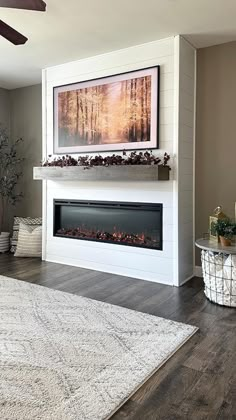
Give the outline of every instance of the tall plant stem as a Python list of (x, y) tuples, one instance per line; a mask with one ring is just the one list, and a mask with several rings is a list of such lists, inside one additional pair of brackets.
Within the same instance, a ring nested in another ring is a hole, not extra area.
[(1, 235), (3, 227), (4, 219), (4, 200), (3, 196), (1, 196), (0, 205), (0, 235)]

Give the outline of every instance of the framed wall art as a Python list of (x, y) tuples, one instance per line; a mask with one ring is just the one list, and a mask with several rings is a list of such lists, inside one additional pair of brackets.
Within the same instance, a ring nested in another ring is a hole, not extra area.
[(124, 150), (151, 149), (158, 148), (159, 126), (159, 78), (160, 68), (157, 66), (120, 74), (54, 88), (54, 154), (101, 152)]

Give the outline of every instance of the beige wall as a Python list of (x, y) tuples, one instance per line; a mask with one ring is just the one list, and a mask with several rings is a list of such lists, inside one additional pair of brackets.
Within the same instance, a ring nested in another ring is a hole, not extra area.
[[(196, 167), (196, 237), (201, 237), (208, 229), (208, 217), (217, 205), (222, 205), (226, 214), (234, 216), (234, 203), (236, 199), (236, 42), (233, 42), (198, 50), (197, 81)], [(10, 99), (11, 121), (11, 133), (13, 137), (22, 136), (24, 140), (23, 152), (26, 159), (24, 166), (24, 176), (21, 182), (21, 186), (25, 197), (13, 212), (22, 216), (41, 216), (41, 183), (32, 180), (32, 168), (39, 163), (42, 154), (41, 149), (42, 126), (41, 121), (41, 85), (9, 91), (0, 88), (0, 122), (7, 123), (9, 115), (8, 103)], [(200, 265), (200, 259), (199, 252), (197, 252), (196, 265)]]
[(1, 124), (2, 128), (5, 128), (9, 130), (10, 124), (10, 104), (9, 91), (5, 89), (1, 88), (0, 89), (0, 126)]
[[(5, 89), (1, 88), (0, 89), (0, 124), (1, 128), (6, 129), (9, 134), (10, 132), (10, 98), (9, 91)], [(3, 230), (8, 230), (8, 221), (5, 221), (4, 225), (3, 226)]]
[[(196, 237), (201, 237), (203, 233), (208, 231), (208, 217), (216, 206), (222, 205), (225, 212), (230, 216), (234, 216), (234, 203), (236, 200), (236, 42), (233, 42), (198, 50), (197, 81), (197, 104), (196, 159)], [(199, 253), (197, 251), (196, 265), (200, 265)]]
[(25, 216), (36, 217), (41, 216), (42, 210), (42, 203), (41, 182), (33, 181), (33, 166), (37, 166), (40, 162), (42, 155), (42, 110), (41, 85), (36, 85), (30, 87), (22, 88), (10, 91), (10, 117), (11, 135), (12, 139), (16, 139), (17, 137), (21, 137), (25, 140), (21, 147), (21, 151), (25, 159), (23, 167), (23, 177), (20, 182), (20, 188), (24, 195), (23, 200), (13, 210), (13, 214), (20, 216)]

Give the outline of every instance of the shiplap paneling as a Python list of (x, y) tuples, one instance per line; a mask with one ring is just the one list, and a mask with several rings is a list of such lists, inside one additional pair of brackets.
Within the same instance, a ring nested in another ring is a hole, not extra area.
[(179, 258), (179, 284), (183, 284), (187, 278), (191, 277), (194, 273), (193, 248), (194, 230), (194, 210), (193, 206), (194, 184), (194, 128), (195, 108), (194, 104), (195, 98), (195, 69), (196, 51), (186, 40), (180, 37), (179, 52), (179, 61), (180, 65), (179, 72), (179, 150), (178, 196), (179, 232), (178, 238)]
[[(44, 159), (48, 155), (53, 153), (53, 88), (61, 85), (74, 83), (152, 66), (160, 65), (160, 149), (153, 152), (160, 155), (167, 151), (171, 153), (171, 177), (172, 181), (163, 184), (144, 182), (135, 183), (123, 182), (113, 182), (111, 186), (101, 182), (64, 182), (44, 181), (44, 258), (49, 261), (59, 262), (87, 268), (140, 278), (162, 283), (178, 285), (185, 281), (193, 258), (187, 252), (183, 254), (181, 264), (179, 249), (181, 235), (175, 235), (180, 229), (184, 233), (193, 224), (190, 215), (192, 207), (191, 183), (188, 179), (192, 176), (191, 168), (193, 127), (192, 120), (194, 96), (192, 90), (194, 76), (193, 72), (192, 51), (185, 47), (181, 37), (173, 37), (77, 61), (43, 70), (43, 84), (44, 100), (43, 104), (44, 120)], [(84, 199), (115, 201), (151, 202), (163, 204), (163, 251), (158, 251), (139, 248), (53, 237), (53, 198)], [(179, 173), (179, 183), (176, 177), (177, 173), (176, 168), (180, 158), (185, 169)], [(186, 219), (173, 217), (180, 211), (182, 205)], [(180, 53), (178, 60), (179, 69), (176, 68), (176, 56)], [(178, 107), (175, 97), (180, 90)], [(174, 271), (177, 266), (181, 268), (177, 274)], [(189, 231), (184, 236), (189, 238)]]

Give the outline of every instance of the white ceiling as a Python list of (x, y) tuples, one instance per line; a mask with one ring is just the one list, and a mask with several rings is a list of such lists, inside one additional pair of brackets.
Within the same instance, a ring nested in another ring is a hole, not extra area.
[(41, 69), (50, 66), (55, 65), (98, 54), (179, 34), (183, 35), (194, 45), (199, 48), (226, 42), (236, 40), (236, 0), (86, 0), (47, 0), (47, 13), (41, 13), (1, 8), (0, 18), (29, 38), (28, 43), (23, 46), (14, 46), (0, 36), (0, 86), (9, 89), (40, 83), (41, 78)]

